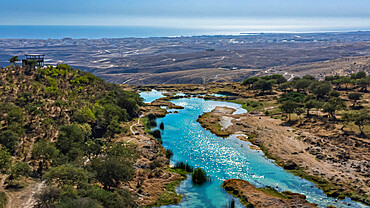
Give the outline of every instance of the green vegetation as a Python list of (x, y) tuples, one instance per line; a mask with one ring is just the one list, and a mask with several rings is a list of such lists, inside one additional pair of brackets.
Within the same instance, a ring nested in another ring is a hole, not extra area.
[[(243, 108), (249, 111), (254, 110), (265, 111), (265, 115), (270, 115), (271, 117), (284, 119), (284, 113), (290, 125), (302, 125), (310, 127), (317, 125), (331, 125), (332, 127), (339, 125), (344, 134), (350, 134), (356, 137), (368, 138), (370, 118), (369, 106), (367, 102), (369, 98), (367, 91), (370, 81), (370, 76), (367, 76), (365, 72), (360, 72), (347, 77), (339, 76), (325, 77), (325, 80), (319, 81), (311, 76), (295, 77), (293, 80), (284, 82), (279, 85), (276, 83), (272, 83), (272, 89), (270, 93), (263, 93), (263, 88), (255, 92), (253, 98), (233, 100), (232, 102), (241, 103)], [(289, 171), (294, 174), (314, 182), (329, 196), (342, 198), (349, 197), (367, 204), (369, 203), (366, 195), (356, 190), (337, 191), (342, 187), (321, 179), (320, 177), (308, 175), (303, 169), (296, 165), (292, 165), (288, 163), (284, 163), (269, 153), (268, 149), (262, 145), (255, 142), (252, 135), (249, 140), (260, 147), (267, 157), (275, 160), (275, 162)], [(250, 89), (255, 89), (255, 83), (264, 78), (248, 78), (242, 83)], [(261, 102), (253, 107), (246, 104), (252, 102)], [(277, 104), (280, 108), (274, 108)], [(266, 106), (272, 106), (271, 109)]]
[(273, 85), (280, 85), (288, 81), (281, 75), (275, 74), (275, 75), (259, 77), (255, 77), (247, 78), (247, 79), (243, 81), (242, 85), (244, 85), (248, 87), (250, 89), (259, 90), (261, 94), (263, 94), (267, 92), (271, 92), (272, 90)]
[(5, 192), (0, 192), (0, 208), (5, 208), (7, 204), (8, 200), (7, 196), (6, 196)]
[(171, 159), (171, 158), (173, 155), (173, 154), (172, 150), (168, 149), (166, 151), (166, 158)]
[(176, 162), (174, 169), (179, 169), (183, 170), (187, 172), (193, 172), (193, 167), (191, 166), (187, 163), (182, 162), (178, 162), (177, 164)]
[(259, 190), (269, 195), (284, 199), (286, 199), (289, 197), (284, 193), (286, 192), (280, 192), (275, 189), (271, 187), (267, 186), (268, 187), (264, 187), (256, 188)]
[[(19, 182), (28, 177), (41, 178), (46, 181), (47, 187), (37, 198), (37, 207), (137, 207), (130, 193), (122, 189), (123, 185), (134, 176), (134, 169), (133, 164), (137, 158), (133, 146), (114, 142), (114, 138), (126, 130), (121, 127), (122, 123), (138, 117), (142, 100), (136, 92), (123, 91), (118, 85), (106, 83), (92, 74), (75, 69), (66, 64), (59, 64), (55, 67), (51, 66), (31, 70), (9, 66), (7, 70), (0, 70), (0, 88), (1, 92), (0, 101), (0, 172), (8, 174), (7, 185), (13, 187)], [(0, 197), (0, 202), (5, 201)]]
[(201, 168), (197, 168), (193, 170), (192, 177), (192, 181), (195, 185), (196, 184), (200, 185), (208, 181), (209, 179), (205, 171)]
[(13, 57), (9, 59), (9, 61), (12, 67), (13, 66), (15, 65), (15, 62), (20, 61), (19, 57), (17, 56), (13, 56)]
[(231, 133), (231, 132), (224, 129), (221, 125), (216, 118), (211, 115), (212, 111), (211, 113), (204, 113), (204, 114), (199, 116), (197, 120), (197, 122), (199, 122), (203, 128), (207, 129), (214, 133), (216, 135), (222, 137), (226, 137), (232, 134)]
[[(301, 78), (295, 77), (291, 82), (281, 78), (281, 75), (276, 75), (248, 78), (241, 83), (251, 89), (260, 90), (255, 95), (255, 99), (252, 98), (248, 99), (230, 100), (243, 105), (241, 106), (249, 111), (257, 110), (261, 111), (277, 104), (263, 99), (257, 99), (260, 95), (264, 96), (267, 90), (272, 94), (279, 94), (275, 97), (279, 104), (280, 111), (272, 110), (265, 110), (265, 114), (273, 116), (281, 112), (286, 114), (290, 122), (293, 114), (300, 117), (305, 110), (306, 118), (319, 115), (312, 115), (311, 110), (314, 109), (326, 113), (328, 118), (333, 121), (337, 121), (337, 112), (346, 115), (338, 122), (342, 122), (344, 126), (348, 126), (349, 123), (353, 123), (358, 126), (362, 135), (364, 135), (364, 128), (368, 122), (369, 111), (365, 109), (361, 111), (362, 115), (356, 121), (354, 116), (348, 116), (342, 111), (349, 109), (342, 91), (348, 91), (344, 94), (352, 103), (352, 109), (358, 112), (364, 107), (359, 103), (364, 96), (363, 92), (367, 92), (367, 88), (370, 84), (370, 77), (363, 72), (359, 72), (348, 77), (339, 76), (325, 77), (325, 81), (319, 81), (309, 75), (304, 76)], [(257, 83), (263, 83), (269, 82), (272, 88), (268, 89)], [(337, 91), (332, 88), (336, 86)]]
[(158, 207), (168, 205), (175, 205), (180, 203), (182, 198), (182, 195), (176, 193), (176, 187), (179, 186), (182, 180), (180, 179), (181, 180), (176, 180), (164, 186), (165, 189), (163, 193), (155, 203), (148, 206), (146, 207)]

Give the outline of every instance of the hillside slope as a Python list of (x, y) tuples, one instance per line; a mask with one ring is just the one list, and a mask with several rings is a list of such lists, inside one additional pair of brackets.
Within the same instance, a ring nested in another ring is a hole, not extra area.
[[(7, 200), (10, 206), (31, 206), (36, 203), (38, 207), (69, 207), (77, 204), (93, 207), (137, 207), (130, 193), (122, 188), (122, 184), (132, 179), (134, 175), (134, 164), (138, 155), (131, 146), (121, 144), (113, 141), (114, 136), (129, 130), (124, 128), (120, 125), (131, 120), (139, 115), (142, 100), (137, 93), (122, 90), (119, 86), (107, 83), (101, 79), (89, 73), (74, 69), (64, 63), (55, 67), (50, 66), (40, 69), (22, 68), (15, 65), (0, 69), (0, 163), (1, 179), (0, 190), (6, 191), (0, 195), (0, 203)], [(21, 205), (17, 204), (25, 197), (33, 202)]]

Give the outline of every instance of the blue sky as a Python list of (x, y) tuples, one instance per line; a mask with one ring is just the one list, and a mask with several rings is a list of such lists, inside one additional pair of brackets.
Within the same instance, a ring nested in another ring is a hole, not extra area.
[(204, 28), (232, 30), (238, 28), (247, 28), (258, 31), (263, 30), (292, 30), (303, 29), (317, 30), (321, 28), (327, 28), (327, 30), (359, 30), (370, 29), (370, 0), (184, 0), (180, 1), (176, 0), (10, 0), (0, 0), (0, 25), (109, 25), (150, 26), (192, 28)]

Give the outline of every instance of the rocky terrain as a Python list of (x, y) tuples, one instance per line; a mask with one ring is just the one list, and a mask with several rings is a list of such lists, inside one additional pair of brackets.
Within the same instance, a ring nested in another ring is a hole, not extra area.
[(316, 207), (316, 205), (308, 202), (305, 196), (300, 194), (289, 192), (284, 192), (280, 193), (271, 188), (257, 188), (252, 185), (246, 181), (235, 179), (230, 179), (223, 182), (222, 186), (226, 191), (236, 197), (247, 207), (264, 208), (264, 207), (273, 208), (285, 208), (292, 207), (307, 208)]
[[(325, 188), (332, 189), (328, 195), (337, 196), (343, 191), (369, 195), (370, 194), (369, 183), (369, 166), (370, 156), (368, 151), (369, 147), (368, 140), (363, 140), (348, 136), (342, 135), (332, 129), (330, 131), (323, 129), (324, 124), (318, 124), (314, 127), (306, 128), (302, 127), (296, 128), (283, 125), (282, 121), (265, 116), (263, 113), (251, 112), (244, 114), (232, 115), (233, 110), (223, 107), (218, 107), (211, 112), (200, 116), (202, 125), (216, 134), (222, 136), (229, 135), (233, 133), (242, 133), (249, 136), (245, 137), (239, 136), (238, 138), (243, 140), (250, 141), (263, 149), (268, 156), (276, 160), (276, 162), (288, 170), (298, 173), (300, 168), (309, 175), (320, 178), (324, 178), (330, 184), (325, 184)], [(233, 125), (227, 126), (221, 124), (229, 117)]]

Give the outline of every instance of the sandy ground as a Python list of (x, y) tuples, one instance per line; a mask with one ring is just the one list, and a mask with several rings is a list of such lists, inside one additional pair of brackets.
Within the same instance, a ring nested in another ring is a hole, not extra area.
[[(328, 139), (316, 134), (320, 131), (313, 129), (295, 129), (288, 126), (284, 126), (282, 120), (274, 119), (257, 112), (251, 112), (244, 114), (233, 115), (231, 108), (222, 107), (218, 107), (212, 112), (208, 113), (212, 119), (219, 119), (220, 123), (227, 131), (232, 133), (241, 132), (247, 135), (255, 134), (254, 143), (260, 146), (263, 145), (272, 155), (276, 157), (282, 162), (286, 164), (288, 161), (292, 161), (311, 175), (320, 177), (341, 187), (345, 190), (353, 190), (359, 193), (370, 195), (370, 190), (368, 173), (369, 153), (365, 148), (349, 148), (355, 151), (349, 153), (354, 156), (348, 157), (345, 161), (341, 159), (346, 153), (343, 149), (325, 140)], [(233, 125), (226, 125), (230, 120)]]

